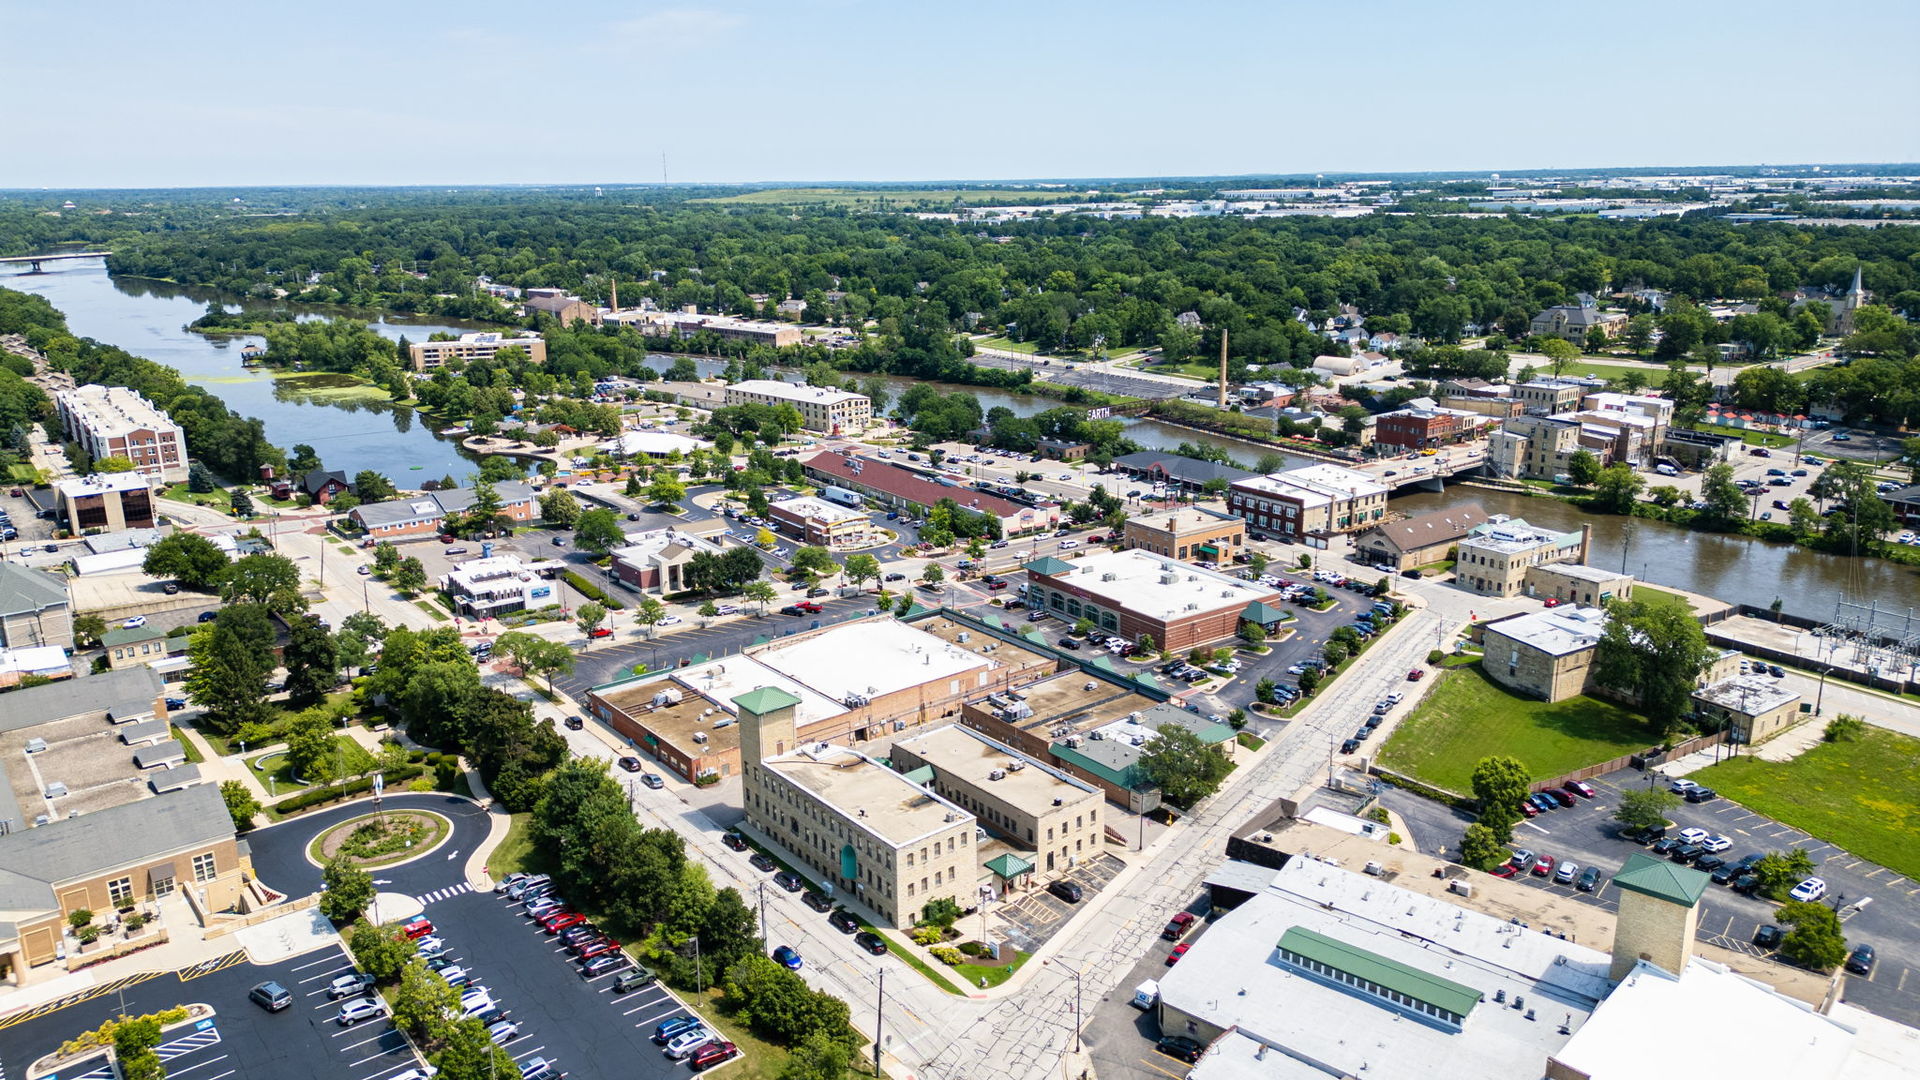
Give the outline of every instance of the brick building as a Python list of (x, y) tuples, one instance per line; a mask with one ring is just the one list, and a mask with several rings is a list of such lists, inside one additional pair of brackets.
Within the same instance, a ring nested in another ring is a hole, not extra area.
[(1406, 408), (1378, 415), (1375, 419), (1374, 441), (1378, 444), (1412, 450), (1435, 448), (1460, 442), (1472, 437), (1478, 426), (1474, 417), (1459, 412), (1437, 409)]
[(952, 500), (959, 508), (992, 517), (1003, 538), (1050, 527), (1058, 522), (1058, 507), (1048, 504), (1030, 506), (974, 489), (938, 483), (914, 471), (888, 462), (831, 451), (817, 454), (803, 463), (807, 475), (821, 483), (836, 486), (864, 495), (889, 508), (923, 514), (943, 500)]
[(1236, 481), (1227, 492), (1228, 509), (1260, 531), (1274, 535), (1283, 540), (1324, 546), (1329, 535), (1361, 530), (1385, 519), (1389, 488), (1367, 474), (1327, 463)]
[(163, 485), (186, 480), (189, 465), (182, 428), (138, 392), (126, 387), (88, 384), (54, 394), (56, 410), (69, 439), (80, 445), (95, 462), (116, 456), (132, 462), (137, 473)]
[(1024, 566), (1028, 574), (1027, 603), (1036, 610), (1045, 610), (1071, 624), (1085, 617), (1099, 628), (1131, 641), (1146, 635), (1166, 651), (1177, 652), (1235, 637), (1250, 605), (1279, 606), (1281, 595), (1271, 588), (1136, 550), (1094, 553), (1072, 562), (1046, 556)]
[(1229, 562), (1245, 545), (1246, 522), (1239, 518), (1195, 507), (1163, 512), (1157, 511), (1130, 518), (1124, 523), (1121, 538), (1125, 546), (1180, 560), (1206, 560), (1223, 563)]

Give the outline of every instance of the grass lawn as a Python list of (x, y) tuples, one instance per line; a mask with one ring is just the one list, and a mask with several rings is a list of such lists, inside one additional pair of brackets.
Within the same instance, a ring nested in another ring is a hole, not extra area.
[[(1640, 376), (1647, 387), (1660, 387), (1669, 373), (1664, 367), (1657, 368), (1595, 362), (1584, 360), (1576, 360), (1563, 365), (1562, 376), (1585, 375), (1608, 379), (1618, 379), (1630, 373)], [(1551, 374), (1550, 365), (1543, 363), (1538, 366), (1538, 373), (1543, 376)]]
[(515, 872), (540, 872), (548, 865), (545, 859), (537, 855), (531, 834), (531, 813), (511, 814), (509, 831), (501, 843), (488, 858), (487, 866), (489, 874), (497, 880)]
[(1633, 598), (1648, 601), (1662, 600), (1691, 610), (1691, 606), (1683, 597), (1673, 592), (1636, 583), (1633, 592)]
[(1496, 754), (1510, 755), (1525, 763), (1534, 778), (1547, 778), (1646, 747), (1655, 741), (1642, 718), (1616, 705), (1580, 695), (1551, 705), (1512, 695), (1486, 677), (1478, 666), (1444, 672), (1431, 694), (1383, 746), (1380, 764), (1461, 794), (1471, 793), (1470, 773), (1480, 758)]
[(1920, 739), (1869, 726), (1857, 741), (1819, 744), (1790, 762), (1772, 762), (1742, 756), (1694, 773), (1691, 777), (1758, 812), (1805, 831), (1908, 877), (1920, 877), (1920, 846), (1913, 842), (1920, 825)]
[(1029, 342), (1016, 342), (1002, 336), (993, 336), (977, 339), (976, 344), (981, 347), (1036, 356), (1040, 349), (1036, 344)]
[(1015, 950), (1013, 961), (1001, 966), (966, 964), (955, 965), (951, 970), (965, 981), (969, 987), (980, 987), (983, 978), (987, 987), (998, 986), (1009, 978), (1030, 958), (1032, 954)]
[(188, 762), (194, 764), (202, 763), (205, 759), (197, 744), (185, 737), (180, 727), (176, 724), (170, 724), (170, 729), (173, 738), (177, 740), (181, 745)]
[(1773, 448), (1789, 446), (1797, 441), (1794, 437), (1774, 433), (1742, 428), (1702, 423), (1693, 424), (1693, 430), (1710, 434), (1740, 437), (1745, 444)]

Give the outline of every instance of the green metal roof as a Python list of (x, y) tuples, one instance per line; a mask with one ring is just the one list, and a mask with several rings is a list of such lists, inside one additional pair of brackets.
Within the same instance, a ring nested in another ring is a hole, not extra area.
[(1463, 1017), (1480, 1001), (1480, 991), (1312, 931), (1297, 926), (1287, 929), (1278, 943), (1280, 948), (1416, 1000)]
[(1710, 879), (1708, 874), (1643, 852), (1634, 852), (1613, 879), (1617, 887), (1690, 908), (1696, 905), (1703, 894)]
[(765, 715), (786, 707), (799, 705), (802, 699), (795, 695), (778, 687), (760, 687), (732, 699), (733, 703), (746, 713), (757, 715)]
[(1033, 573), (1048, 575), (1056, 575), (1071, 571), (1074, 566), (1064, 560), (1051, 556), (1044, 556), (1023, 566), (1024, 570)]
[(1249, 603), (1240, 616), (1243, 621), (1256, 623), (1262, 626), (1285, 621), (1288, 617), (1287, 612), (1259, 601)]
[(130, 628), (117, 628), (102, 635), (99, 640), (102, 647), (111, 648), (166, 637), (164, 633), (156, 628), (145, 626)]
[(1001, 618), (996, 614), (988, 613), (980, 620), (984, 625), (996, 629), (1004, 629), (1005, 625)]
[(1018, 875), (1033, 872), (1035, 864), (1011, 853), (1004, 853), (985, 864), (986, 868), (1004, 879), (1010, 880)]
[(935, 770), (930, 766), (924, 765), (902, 774), (907, 780), (917, 785), (924, 786), (933, 782), (935, 778)]

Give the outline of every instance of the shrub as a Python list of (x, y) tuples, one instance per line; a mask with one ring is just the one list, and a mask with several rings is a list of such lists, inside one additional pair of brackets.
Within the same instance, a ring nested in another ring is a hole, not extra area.
[(68, 915), (68, 922), (73, 928), (78, 929), (86, 926), (92, 921), (93, 913), (90, 909), (76, 909)]
[(715, 785), (719, 782), (720, 778), (718, 773), (710, 772), (699, 774), (695, 777), (694, 782), (697, 787), (709, 787)]
[(969, 957), (984, 957), (988, 955), (988, 949), (984, 944), (976, 941), (967, 941), (958, 946), (959, 951)]
[(576, 572), (569, 570), (562, 573), (563, 579), (578, 592), (589, 599), (599, 603), (609, 610), (620, 610), (624, 607), (619, 601), (610, 597), (601, 589)]
[(1444, 659), (1444, 653), (1438, 649), (1434, 649), (1429, 652), (1427, 656), (1427, 664), (1431, 666), (1437, 666), (1443, 663)]
[(144, 914), (135, 913), (127, 916), (124, 920), (124, 924), (129, 932), (138, 931), (145, 925), (148, 920)]
[(960, 950), (951, 947), (937, 946), (930, 949), (931, 954), (937, 959), (951, 967), (962, 963), (964, 958)]
[(1388, 845), (1397, 845), (1401, 843), (1403, 839), (1399, 833), (1390, 831), (1387, 838)]
[(89, 945), (94, 943), (99, 937), (101, 932), (99, 927), (87, 926), (80, 929), (78, 933), (78, 939), (82, 945)]
[[(369, 792), (372, 788), (372, 777), (363, 777), (341, 784), (312, 789), (273, 803), (271, 809), (283, 815), (325, 803)], [(420, 766), (410, 765), (402, 768), (386, 770), (387, 785), (398, 785), (421, 776), (424, 771)]]
[(944, 937), (944, 931), (939, 926), (921, 926), (910, 930), (910, 937), (917, 945), (930, 946), (939, 943)]

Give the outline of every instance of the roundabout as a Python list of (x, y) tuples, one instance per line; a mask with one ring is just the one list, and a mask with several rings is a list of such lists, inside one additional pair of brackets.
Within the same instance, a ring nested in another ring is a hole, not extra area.
[[(419, 814), (445, 823), (445, 832), (431, 848), (415, 851), (398, 860), (367, 866), (382, 891), (418, 897), (466, 884), (466, 860), (487, 838), (490, 825), (488, 813), (472, 800), (442, 793), (407, 793), (383, 797), (380, 808), (388, 816)], [(323, 865), (310, 854), (319, 840), (343, 826), (356, 824), (373, 817), (373, 800), (364, 798), (256, 830), (246, 835), (257, 879), (274, 890), (298, 897), (321, 890)]]
[(308, 860), (321, 867), (338, 856), (357, 868), (370, 869), (397, 866), (432, 854), (453, 832), (453, 824), (444, 815), (420, 809), (384, 809), (377, 813), (369, 813), (331, 825), (314, 837), (307, 847)]

